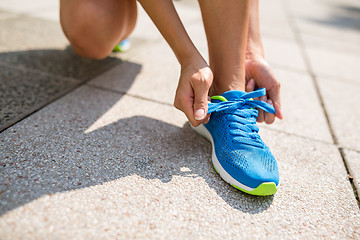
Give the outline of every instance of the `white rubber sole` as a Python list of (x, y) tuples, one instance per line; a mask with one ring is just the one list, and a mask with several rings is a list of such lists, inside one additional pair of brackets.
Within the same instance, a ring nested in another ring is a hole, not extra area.
[(223, 180), (237, 188), (240, 188), (240, 190), (244, 190), (247, 192), (251, 192), (255, 189), (250, 187), (249, 187), (239, 182), (229, 175), (223, 168), (219, 162), (216, 155), (214, 146), (214, 142), (212, 137), (210, 133), (203, 124), (199, 125), (198, 127), (194, 127), (190, 124), (193, 129), (202, 136), (209, 140), (211, 142), (212, 146), (212, 162), (216, 171), (217, 171)]

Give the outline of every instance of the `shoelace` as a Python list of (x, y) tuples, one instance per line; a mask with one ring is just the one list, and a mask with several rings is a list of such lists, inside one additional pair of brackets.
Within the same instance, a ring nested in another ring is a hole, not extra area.
[(244, 94), (240, 99), (217, 102), (216, 103), (212, 102), (208, 104), (208, 113), (219, 112), (223, 112), (226, 116), (227, 121), (228, 119), (230, 129), (229, 134), (233, 135), (233, 142), (243, 143), (248, 144), (254, 146), (262, 147), (263, 144), (259, 137), (258, 133), (259, 129), (256, 124), (256, 119), (259, 112), (254, 108), (258, 108), (270, 113), (275, 113), (275, 110), (273, 106), (265, 102), (257, 100), (252, 100), (254, 98), (262, 96), (266, 94), (265, 88), (261, 88), (249, 93)]

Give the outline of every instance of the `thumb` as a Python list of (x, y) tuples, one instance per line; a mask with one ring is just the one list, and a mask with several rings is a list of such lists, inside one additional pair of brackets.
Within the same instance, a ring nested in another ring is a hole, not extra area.
[(207, 115), (208, 105), (208, 89), (205, 87), (207, 86), (196, 86), (198, 87), (194, 89), (194, 108), (193, 106), (194, 112), (194, 118), (199, 121), (205, 119), (206, 115)]

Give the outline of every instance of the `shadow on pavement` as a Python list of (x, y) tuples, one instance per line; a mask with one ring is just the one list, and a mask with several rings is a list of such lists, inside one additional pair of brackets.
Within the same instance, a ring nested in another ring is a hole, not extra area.
[(13, 52), (0, 52), (0, 132), (25, 117), (78, 86), (80, 84), (90, 79), (112, 67), (122, 63), (122, 60), (112, 57), (108, 57), (103, 60), (91, 60), (80, 57), (73, 52), (70, 46), (63, 50), (44, 49)]
[[(165, 184), (171, 181), (175, 175), (185, 178), (201, 178), (228, 204), (233, 208), (248, 213), (255, 214), (266, 210), (271, 204), (274, 196), (264, 197), (251, 196), (235, 189), (223, 181), (214, 170), (210, 161), (210, 155), (211, 147), (209, 142), (197, 134), (186, 123), (182, 128), (154, 119), (142, 116), (135, 116), (129, 118), (125, 118), (86, 134), (81, 127), (81, 119), (73, 119), (73, 130), (65, 128), (60, 121), (58, 127), (54, 126), (52, 134), (47, 129), (47, 136), (41, 135), (41, 131), (35, 134), (36, 139), (27, 139), (28, 143), (20, 143), (19, 131), (12, 133), (10, 139), (0, 139), (6, 154), (1, 163), (0, 191), (0, 215), (31, 202), (44, 195), (50, 195), (60, 192), (71, 191), (97, 185), (127, 177), (135, 174), (146, 179), (157, 179)], [(11, 139), (15, 140), (11, 144), (23, 146), (15, 148), (24, 153), (12, 153), (11, 147), (6, 146)], [(122, 189), (118, 189), (120, 194)]]
[[(228, 204), (235, 209), (249, 213), (258, 213), (267, 209), (273, 201), (273, 196), (265, 197), (257, 197), (246, 194), (232, 187), (221, 179), (210, 164), (211, 148), (210, 143), (197, 134), (186, 124), (181, 128), (165, 122), (148, 117), (137, 115), (125, 118), (117, 118), (118, 111), (109, 117), (115, 122), (107, 123), (102, 127), (89, 130), (97, 121), (119, 106), (123, 95), (99, 89), (95, 87), (86, 86), (78, 89), (45, 109), (27, 118), (20, 124), (6, 130), (0, 136), (0, 215), (31, 202), (43, 196), (85, 188), (124, 178), (135, 174), (146, 179), (157, 179), (165, 184), (169, 182), (176, 176), (187, 178), (201, 178)], [(69, 77), (76, 75), (77, 66), (87, 67), (83, 60), (73, 60), (63, 51), (50, 50), (48, 51), (34, 51), (30, 53), (7, 54), (7, 61), (11, 62), (23, 55), (26, 60), (21, 63), (27, 68), (44, 69), (50, 72)], [(129, 89), (141, 69), (141, 65), (130, 62), (122, 62), (126, 71), (123, 76), (119, 76), (117, 84)], [(32, 97), (39, 94), (29, 86), (29, 90), (24, 89), (24, 95), (30, 92)], [(52, 78), (46, 75), (43, 80), (44, 84)], [(25, 72), (18, 76), (26, 81)], [(97, 63), (90, 64), (90, 68), (97, 68)], [(119, 59), (109, 60), (118, 64)], [(131, 105), (128, 110), (133, 113)], [(36, 62), (44, 62), (45, 66)], [(57, 56), (57, 60), (50, 62)], [(78, 66), (73, 64), (78, 61)], [(30, 62), (33, 57), (34, 63)]]
[(326, 18), (320, 18), (322, 19), (314, 18), (308, 18), (308, 20), (321, 24), (328, 25), (332, 27), (336, 27), (336, 28), (353, 30), (360, 31), (360, 6), (356, 6), (344, 4), (340, 5), (333, 5), (333, 10), (330, 15)]

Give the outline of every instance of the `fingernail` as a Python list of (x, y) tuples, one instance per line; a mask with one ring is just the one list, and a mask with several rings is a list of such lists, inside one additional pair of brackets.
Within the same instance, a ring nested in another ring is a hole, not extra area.
[(195, 112), (194, 116), (195, 114), (195, 118), (196, 120), (200, 120), (204, 119), (205, 115), (205, 110), (203, 109), (199, 109)]

